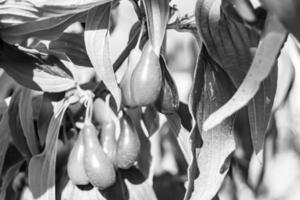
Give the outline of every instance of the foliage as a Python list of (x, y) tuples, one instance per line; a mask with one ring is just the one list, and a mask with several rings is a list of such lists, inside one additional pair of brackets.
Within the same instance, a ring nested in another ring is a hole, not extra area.
[[(113, 64), (111, 57), (110, 35), (114, 30), (113, 14), (120, 4), (119, 0), (71, 0), (67, 1), (53, 0), (0, 0), (0, 65), (2, 69), (0, 80), (0, 161), (1, 183), (0, 198), (9, 200), (27, 198), (44, 200), (67, 199), (187, 199), (247, 199), (252, 200), (259, 199), (299, 199), (300, 174), (299, 139), (299, 89), (300, 85), (299, 68), (300, 56), (299, 3), (295, 0), (263, 0), (259, 1), (241, 0), (197, 0), (194, 15), (179, 16), (179, 10), (168, 0), (129, 0), (133, 7), (138, 21), (131, 27), (127, 45)], [(168, 65), (167, 44), (169, 29), (192, 33), (199, 48), (188, 106), (180, 99), (177, 85)], [(156, 165), (162, 161), (162, 153), (172, 165), (179, 169), (172, 174), (165, 170), (157, 171)], [(83, 28), (82, 32), (70, 31), (76, 24)], [(121, 66), (125, 66), (123, 77), (119, 78)], [(86, 75), (89, 69), (96, 77)]]

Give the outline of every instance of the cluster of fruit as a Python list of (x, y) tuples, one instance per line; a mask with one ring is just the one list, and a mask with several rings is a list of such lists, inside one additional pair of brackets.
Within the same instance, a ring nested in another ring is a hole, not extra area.
[[(133, 166), (137, 159), (140, 151), (140, 140), (134, 125), (130, 117), (125, 112), (121, 112), (122, 116), (118, 118), (110, 107), (109, 104), (109, 100), (105, 101), (98, 97), (93, 104), (93, 124), (90, 120), (85, 122), (71, 151), (68, 162), (67, 169), (70, 180), (76, 185), (82, 185), (80, 186), (91, 184), (100, 189), (104, 189), (114, 184), (116, 180), (116, 168), (127, 169)], [(100, 133), (98, 138), (99, 131)]]
[[(144, 32), (142, 23), (140, 31), (140, 35), (135, 48), (130, 53), (128, 59), (128, 65), (120, 85), (122, 96), (122, 105), (123, 107), (117, 117), (116, 111), (113, 111), (110, 105), (110, 98), (103, 99), (97, 98), (93, 103), (93, 107), (91, 120), (85, 120), (84, 125), (80, 132), (69, 157), (67, 170), (71, 181), (76, 185), (86, 185), (91, 184), (99, 189), (104, 189), (113, 185), (116, 180), (116, 168), (127, 169), (133, 166), (137, 160), (141, 146), (138, 134), (132, 121), (126, 113), (126, 109), (154, 105), (157, 110), (164, 114), (171, 114), (177, 111), (179, 107), (179, 100), (177, 88), (166, 66), (166, 62), (160, 53), (155, 52), (149, 41), (141, 42)], [(87, 113), (85, 119), (89, 118)], [(142, 51), (139, 46), (143, 46)]]

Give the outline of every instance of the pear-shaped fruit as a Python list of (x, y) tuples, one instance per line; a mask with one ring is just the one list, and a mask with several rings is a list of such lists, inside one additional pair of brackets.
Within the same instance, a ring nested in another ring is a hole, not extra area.
[(112, 121), (114, 113), (110, 107), (108, 103), (107, 103), (102, 99), (97, 97), (93, 104), (93, 121), (95, 125), (97, 128), (103, 126), (101, 125), (109, 123)]
[(84, 168), (86, 173), (89, 178), (91, 184), (101, 190), (113, 185), (116, 179), (116, 175), (114, 167), (112, 163), (106, 155), (101, 147), (97, 137), (97, 131), (93, 124), (85, 124), (83, 128), (83, 132), (84, 154)]
[(164, 114), (172, 114), (176, 112), (178, 110), (179, 106), (179, 100), (178, 91), (174, 81), (168, 70), (166, 66), (166, 63), (163, 57), (160, 57), (160, 61), (162, 72), (163, 78), (162, 87), (160, 92), (159, 97), (156, 102), (155, 106), (158, 111)]
[(103, 151), (104, 151), (110, 160), (114, 163), (115, 163), (115, 159), (117, 148), (116, 133), (115, 135), (116, 127), (114, 121), (109, 122), (111, 123), (104, 124), (101, 128), (101, 134), (100, 138)]
[(84, 157), (84, 148), (83, 137), (83, 133), (82, 130), (79, 134), (77, 139), (73, 147), (69, 156), (67, 167), (67, 171), (70, 179), (75, 185), (86, 185), (89, 183), (89, 179), (86, 174), (84, 167), (83, 159)]
[(131, 81), (133, 72), (137, 65), (141, 57), (142, 53), (139, 49), (136, 48), (131, 51), (129, 56), (128, 59), (128, 67), (120, 83), (120, 86), (122, 94), (122, 100), (123, 104), (127, 106), (132, 107), (135, 105), (132, 95), (131, 90)]
[(132, 75), (131, 84), (131, 90), (133, 99), (136, 106), (145, 106), (154, 103), (158, 97), (161, 89), (162, 81), (162, 72), (161, 70), (158, 56), (155, 54), (150, 43), (148, 41), (143, 48), (142, 55)]
[(116, 157), (117, 166), (122, 169), (127, 169), (131, 167), (137, 159), (140, 151), (140, 146), (141, 146), (139, 137), (133, 123), (130, 118), (129, 116), (124, 113), (124, 114), (120, 121), (121, 130), (120, 135), (118, 139), (117, 146), (117, 159)]

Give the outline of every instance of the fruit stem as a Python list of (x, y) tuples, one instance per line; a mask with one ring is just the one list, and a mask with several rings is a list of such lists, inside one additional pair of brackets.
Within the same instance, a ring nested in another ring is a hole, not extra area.
[(135, 49), (138, 50), (139, 50), (140, 43), (144, 32), (145, 26), (145, 22), (143, 19), (141, 22), (141, 26), (139, 35), (137, 43)]

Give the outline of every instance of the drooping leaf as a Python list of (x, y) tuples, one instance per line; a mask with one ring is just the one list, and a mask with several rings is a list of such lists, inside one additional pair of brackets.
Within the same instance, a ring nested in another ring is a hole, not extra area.
[(13, 78), (19, 83), (28, 88), (35, 90), (40, 90), (48, 92), (61, 92), (75, 87), (75, 82), (72, 77), (71, 73), (67, 69), (55, 56), (46, 56), (37, 52), (32, 52), (28, 50), (4, 43), (1, 43), (0, 62), (0, 66)]
[(36, 7), (43, 11), (44, 11), (44, 15), (49, 16), (53, 14), (58, 15), (62, 15), (78, 13), (84, 11), (88, 10), (92, 8), (112, 1), (113, 0), (88, 0), (84, 1), (78, 0), (73, 0), (66, 2), (58, 0), (54, 0), (50, 1), (46, 0), (27, 0), (31, 3)]
[(85, 13), (77, 13), (79, 14), (64, 15), (66, 16), (47, 18), (42, 18), (38, 20), (34, 21), (29, 21), (25, 23), (14, 25), (9, 26), (4, 28), (0, 28), (1, 34), (1, 38), (7, 42), (13, 44), (17, 43), (21, 43), (27, 39), (31, 37), (46, 40), (53, 40), (58, 38), (63, 32), (66, 28), (75, 22), (81, 20), (85, 17)]
[(250, 124), (252, 141), (254, 149), (257, 154), (261, 152), (263, 148), (266, 131), (269, 123), (270, 118), (272, 111), (273, 104), (275, 96), (277, 81), (277, 67), (274, 67), (269, 76), (262, 82), (260, 87), (258, 91), (249, 104), (248, 107), (249, 120)]
[(259, 41), (259, 35), (253, 30), (246, 27), (241, 23), (238, 23), (233, 20), (222, 11), (223, 2), (228, 2), (225, 0), (197, 0), (196, 9), (195, 13), (197, 26), (202, 39), (210, 55), (213, 59), (216, 62), (223, 68), (232, 80), (236, 87), (239, 87), (243, 80), (250, 66), (252, 58), (250, 48), (257, 46)]
[(103, 82), (104, 84), (111, 93), (117, 104), (118, 109), (121, 103), (121, 93), (117, 83), (113, 68), (111, 62), (110, 58), (109, 41), (109, 29), (108, 31), (109, 23), (109, 19), (111, 7), (110, 3), (105, 4), (92, 9), (88, 13), (86, 21), (86, 25), (84, 35), (85, 43), (88, 55), (98, 76)]
[(7, 131), (9, 131), (13, 143), (19, 151), (24, 157), (25, 158), (30, 158), (32, 154), (28, 146), (26, 138), (24, 134), (20, 120), (19, 113), (19, 107), (21, 90), (19, 89), (14, 92), (14, 93), (12, 97), (6, 114), (4, 115), (7, 115), (9, 127), (8, 127)]
[[(63, 100), (55, 103), (55, 110), (49, 125), (46, 140), (46, 144), (45, 148), (41, 154), (36, 155), (30, 160), (28, 168), (29, 180), (29, 186), (35, 198), (43, 198), (51, 200), (55, 200), (55, 173), (56, 165), (57, 145), (57, 141), (59, 133), (61, 123), (65, 112), (68, 106), (68, 102)], [(40, 176), (36, 176), (36, 174), (40, 174)]]
[(169, 19), (169, 0), (143, 0), (143, 3), (145, 8), (147, 20), (147, 23), (149, 38), (155, 54), (159, 56), (165, 33), (167, 24)]
[[(193, 156), (196, 163), (193, 167), (197, 167), (199, 171), (200, 175), (189, 176), (189, 181), (193, 186), (189, 187), (185, 197), (187, 199), (205, 199), (210, 200), (215, 196), (220, 187), (229, 168), (230, 158), (230, 154), (234, 151), (235, 147), (234, 139), (233, 135), (234, 131), (234, 117), (230, 117), (214, 128), (208, 131), (202, 131), (203, 122), (209, 115), (221, 106), (228, 100), (235, 90), (235, 88), (226, 74), (210, 57), (205, 57), (206, 61), (201, 61), (206, 64), (203, 66), (199, 66), (205, 68), (204, 83), (203, 91), (199, 93), (201, 96), (196, 108), (196, 112), (194, 109), (198, 131), (191, 134), (202, 134), (193, 139), (202, 138), (202, 147), (194, 146), (197, 141), (193, 141), (192, 147), (192, 151), (196, 151)], [(200, 98), (197, 96), (191, 96), (197, 99)], [(200, 152), (196, 152), (198, 148)], [(205, 52), (204, 55), (208, 56)]]
[(33, 113), (32, 102), (33, 94), (31, 90), (26, 88), (22, 88), (21, 90), (18, 111), (19, 109), (19, 116), (23, 131), (29, 148), (33, 156), (40, 152), (39, 147), (40, 147), (38, 139), (34, 125)]
[(0, 19), (3, 24), (4, 22), (4, 27), (0, 28), (1, 32), (1, 36), (6, 41), (13, 44), (16, 43), (20, 43), (30, 37), (35, 37), (50, 40), (57, 39), (68, 26), (75, 22), (83, 19), (87, 11), (94, 7), (113, 1), (111, 0), (103, 0), (99, 1), (93, 0), (81, 1), (75, 0), (66, 2), (60, 1), (50, 1), (29, 0), (25, 2), (23, 1), (6, 1), (0, 4)]
[(42, 147), (45, 143), (46, 138), (48, 130), (49, 124), (54, 113), (54, 110), (51, 99), (49, 97), (49, 93), (44, 93), (43, 96), (42, 100), (42, 104), (40, 110), (37, 121), (37, 129), (40, 142), (40, 144)]
[(247, 104), (254, 96), (260, 88), (262, 81), (266, 79), (269, 75), (275, 64), (280, 53), (280, 51), (286, 39), (287, 33), (285, 29), (280, 23), (274, 16), (269, 16), (269, 18), (267, 19), (263, 34), (255, 55), (249, 70), (246, 76), (236, 92), (229, 101), (214, 113), (207, 119), (203, 126), (204, 130), (207, 130), (215, 126)]

